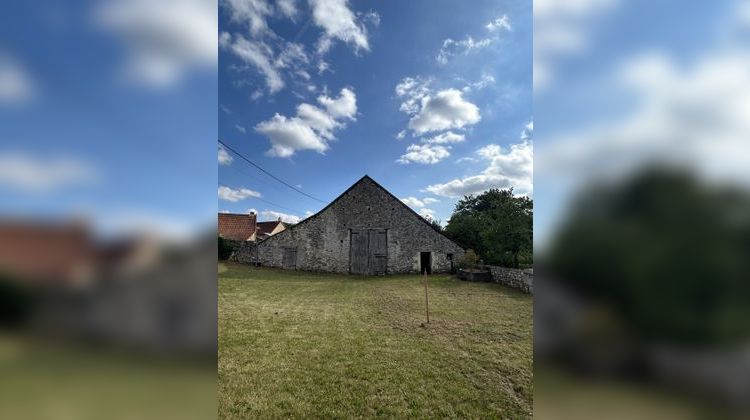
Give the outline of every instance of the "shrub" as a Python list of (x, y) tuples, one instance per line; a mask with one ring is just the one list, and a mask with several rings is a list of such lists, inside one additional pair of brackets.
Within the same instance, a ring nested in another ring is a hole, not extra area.
[(477, 255), (474, 250), (468, 249), (463, 256), (459, 258), (458, 265), (461, 268), (471, 268), (477, 265), (479, 259)]
[(226, 239), (219, 236), (218, 239), (218, 260), (228, 260), (237, 247), (236, 241)]

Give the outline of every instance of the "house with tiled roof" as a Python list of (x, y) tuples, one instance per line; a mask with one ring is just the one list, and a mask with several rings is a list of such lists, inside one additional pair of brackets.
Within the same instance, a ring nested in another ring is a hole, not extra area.
[(257, 229), (256, 234), (257, 240), (262, 240), (269, 237), (281, 232), (285, 230), (286, 228), (285, 224), (281, 221), (281, 217), (275, 221), (257, 222)]
[(221, 238), (237, 241), (256, 241), (257, 223), (255, 213), (238, 214), (228, 213), (218, 213), (218, 233)]

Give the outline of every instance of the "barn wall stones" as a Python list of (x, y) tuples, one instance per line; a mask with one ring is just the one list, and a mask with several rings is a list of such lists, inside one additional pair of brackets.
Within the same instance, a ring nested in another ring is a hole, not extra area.
[(364, 177), (322, 211), (297, 225), (262, 241), (252, 250), (239, 250), (234, 257), (240, 262), (259, 263), (264, 266), (283, 267), (285, 248), (296, 248), (296, 269), (314, 271), (348, 273), (350, 269), (350, 230), (387, 229), (387, 273), (412, 273), (420, 271), (420, 252), (430, 252), (432, 257), (432, 273), (451, 271), (451, 263), (447, 254), (452, 254), (455, 262), (465, 252), (460, 246), (437, 231), (403, 203), (370, 178)]

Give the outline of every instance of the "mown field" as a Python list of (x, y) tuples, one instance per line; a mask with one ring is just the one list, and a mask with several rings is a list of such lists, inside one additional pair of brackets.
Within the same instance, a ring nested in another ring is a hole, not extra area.
[(285, 271), (232, 264), (219, 264), (219, 414), (221, 418), (312, 417), (320, 418), (399, 417), (526, 418), (532, 414), (532, 298), (514, 290), (493, 284), (463, 282), (446, 275), (429, 276), (431, 322), (424, 326), (424, 288), (421, 276), (362, 277)]

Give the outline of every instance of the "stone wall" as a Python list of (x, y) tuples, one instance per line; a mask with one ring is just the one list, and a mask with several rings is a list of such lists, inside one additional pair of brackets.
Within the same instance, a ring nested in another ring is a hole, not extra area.
[(529, 294), (533, 294), (533, 269), (519, 269), (496, 266), (491, 266), (487, 265), (485, 268), (489, 269), (492, 275), (493, 282), (509, 286), (517, 289)]
[(414, 212), (368, 177), (364, 177), (321, 212), (304, 221), (257, 244), (257, 254), (252, 261), (252, 253), (248, 250), (238, 252), (237, 260), (243, 262), (257, 262), (264, 266), (282, 267), (283, 248), (296, 248), (296, 269), (314, 271), (349, 273), (350, 230), (371, 229), (387, 229), (387, 273), (414, 273), (420, 270), (420, 252), (432, 252), (432, 273), (448, 272), (452, 269), (448, 254), (452, 254), (454, 262), (464, 254), (464, 250), (457, 244), (438, 232)]
[(253, 264), (257, 263), (257, 243), (253, 241), (245, 241), (237, 248), (236, 248), (229, 259), (230, 261), (243, 262), (241, 263)]

